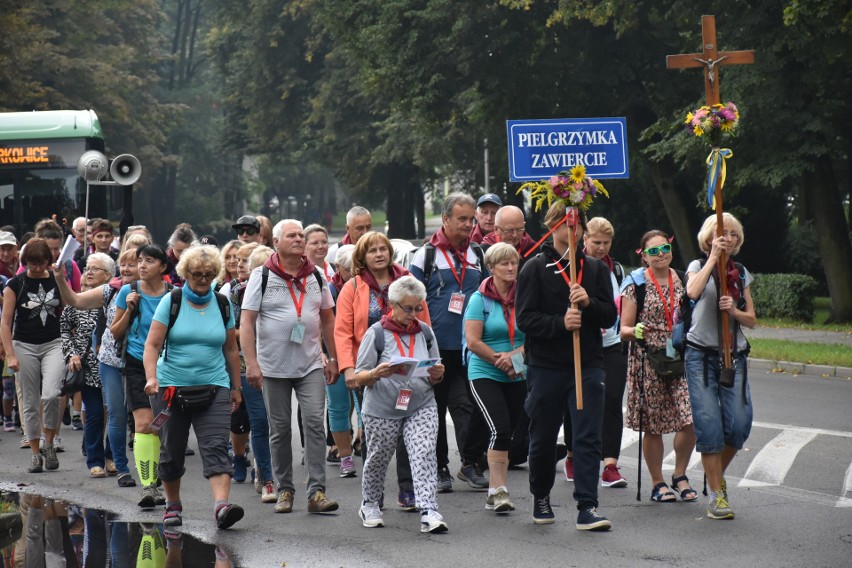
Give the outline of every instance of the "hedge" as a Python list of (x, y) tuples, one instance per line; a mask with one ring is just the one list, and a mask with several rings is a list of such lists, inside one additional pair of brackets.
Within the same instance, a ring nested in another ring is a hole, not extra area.
[(813, 301), (818, 289), (818, 285), (815, 279), (810, 276), (799, 274), (755, 274), (751, 289), (757, 318), (788, 318), (809, 323), (813, 321), (814, 315)]

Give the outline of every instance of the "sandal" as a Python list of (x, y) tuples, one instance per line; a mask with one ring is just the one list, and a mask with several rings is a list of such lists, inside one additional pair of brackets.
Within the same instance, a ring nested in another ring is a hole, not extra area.
[(651, 497), (651, 501), (660, 503), (673, 502), (677, 502), (677, 497), (675, 493), (670, 490), (666, 492), (660, 491), (664, 488), (669, 489), (668, 485), (664, 482), (660, 482), (654, 486)]
[[(685, 502), (695, 502), (698, 498), (698, 493), (692, 488), (686, 475), (681, 475), (683, 476), (672, 477), (672, 487), (679, 492), (681, 500)], [(688, 487), (682, 490), (679, 490), (678, 485), (683, 482), (687, 482)]]

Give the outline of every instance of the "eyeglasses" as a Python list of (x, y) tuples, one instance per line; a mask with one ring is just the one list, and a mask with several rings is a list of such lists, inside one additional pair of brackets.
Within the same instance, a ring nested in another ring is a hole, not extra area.
[(397, 306), (402, 309), (403, 312), (410, 315), (410, 314), (415, 313), (419, 314), (424, 310), (422, 305), (415, 306), (417, 307), (403, 306), (402, 304), (396, 303)]
[(85, 272), (91, 272), (95, 271), (100, 270), (108, 274), (111, 274), (111, 272), (103, 268), (94, 266), (87, 266), (85, 270)]
[(509, 229), (501, 227), (496, 227), (501, 230), (500, 231), (509, 235), (522, 235), (525, 231), (525, 227), (517, 228), (513, 229)]
[(250, 236), (253, 236), (258, 233), (258, 230), (252, 227), (241, 227), (237, 229), (236, 230), (237, 234), (240, 235), (246, 234)]
[(648, 248), (642, 251), (650, 256), (657, 256), (660, 254), (666, 254), (671, 252), (672, 248), (672, 244), (666, 244), (662, 245)]
[(206, 272), (205, 273), (199, 272), (188, 272), (192, 277), (197, 280), (210, 280), (214, 279), (217, 275), (216, 273)]

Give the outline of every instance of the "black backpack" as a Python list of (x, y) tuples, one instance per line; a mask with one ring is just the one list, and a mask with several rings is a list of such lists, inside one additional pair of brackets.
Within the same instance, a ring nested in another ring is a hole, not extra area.
[[(170, 297), (169, 321), (167, 326), (166, 337), (164, 344), (164, 360), (167, 360), (168, 346), (168, 334), (175, 324), (179, 314), (182, 297), (182, 288), (175, 288), (171, 290)], [(227, 330), (227, 325), (231, 316), (231, 310), (230, 303), (225, 295), (218, 292), (213, 292), (223, 320), (223, 324)]]
[[(377, 353), (377, 361), (379, 360), (384, 349), (385, 345), (385, 339), (380, 320), (369, 327), (374, 331), (374, 347)], [(431, 327), (422, 322), (420, 322), (426, 341), (427, 351), (431, 351), (432, 346), (434, 339), (434, 333)]]
[[(138, 302), (132, 313), (130, 322), (124, 336), (121, 340), (115, 340), (115, 351), (120, 354), (120, 358), (124, 361), (128, 344), (127, 338), (130, 332), (130, 329), (137, 318), (141, 318), (141, 309), (140, 311), (141, 302)], [(139, 293), (139, 280), (136, 280), (130, 283), (130, 293)], [(172, 291), (176, 288), (170, 283), (164, 281), (167, 293)]]
[[(270, 271), (268, 267), (264, 265), (262, 268), (261, 287), (261, 299), (265, 293), (267, 287), (269, 276)], [(323, 278), (318, 268), (315, 267), (314, 274), (321, 291), (323, 286)]]
[[(419, 249), (423, 247), (425, 255), (423, 267), (424, 279), (427, 284), (435, 267), (435, 246), (428, 242), (420, 247), (416, 248), (411, 251), (409, 258), (413, 259)], [(469, 245), (474, 252), (478, 260), (478, 267), (482, 273), (485, 265), (484, 260), (484, 253), (482, 248), (478, 243), (470, 242)], [(409, 259), (408, 268), (410, 269), (411, 263)]]

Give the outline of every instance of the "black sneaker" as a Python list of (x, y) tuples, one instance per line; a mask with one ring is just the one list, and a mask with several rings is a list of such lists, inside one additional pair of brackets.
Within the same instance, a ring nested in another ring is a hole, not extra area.
[(438, 474), (437, 493), (448, 493), (453, 491), (453, 477), (448, 468), (445, 466), (438, 469)]
[(484, 475), (478, 464), (473, 464), (471, 465), (464, 465), (457, 474), (458, 479), (465, 481), (474, 489), (487, 489), (489, 486), (489, 481)]
[(533, 520), (534, 524), (553, 524), (555, 521), (555, 516), (550, 504), (549, 496), (538, 498), (534, 498), (534, 503)]
[(577, 530), (598, 531), (605, 531), (610, 530), (612, 526), (610, 521), (605, 517), (601, 515), (597, 512), (595, 507), (590, 507), (580, 510), (578, 516), (576, 526)]

